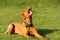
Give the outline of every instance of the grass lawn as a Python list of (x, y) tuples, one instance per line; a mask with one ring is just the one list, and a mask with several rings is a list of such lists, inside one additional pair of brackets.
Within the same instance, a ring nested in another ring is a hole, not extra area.
[(23, 12), (25, 8), (29, 5), (32, 7), (33, 13), (33, 22), (34, 26), (38, 29), (38, 32), (42, 35), (46, 37), (50, 40), (60, 40), (60, 0), (0, 0), (0, 40), (43, 40), (36, 37), (32, 38), (26, 38), (23, 36), (21, 36), (17, 34), (9, 35), (7, 34), (3, 34), (6, 30), (9, 24), (15, 22), (23, 22), (23, 21), (20, 17), (20, 16)]

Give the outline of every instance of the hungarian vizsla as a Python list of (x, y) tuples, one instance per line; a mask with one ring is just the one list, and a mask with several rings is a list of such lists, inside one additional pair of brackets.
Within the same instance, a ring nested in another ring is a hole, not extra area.
[(32, 37), (29, 35), (33, 35), (32, 34), (39, 38), (42, 38), (43, 40), (47, 40), (47, 39), (39, 34), (38, 33), (36, 29), (33, 25), (32, 20), (32, 10), (30, 6), (29, 5), (21, 16), (22, 19), (24, 20), (23, 23), (13, 23), (9, 24), (9, 25), (6, 32), (5, 33), (11, 34), (16, 33), (20, 35), (22, 35), (26, 37), (30, 37), (28, 38)]

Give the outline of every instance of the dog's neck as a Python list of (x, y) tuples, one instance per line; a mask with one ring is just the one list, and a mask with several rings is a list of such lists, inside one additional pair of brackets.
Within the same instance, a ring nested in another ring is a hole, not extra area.
[[(33, 26), (32, 21), (32, 16), (29, 17), (31, 18), (26, 18), (24, 22), (26, 28), (27, 27), (32, 27)], [(29, 21), (28, 22), (28, 20), (29, 20)]]
[(29, 28), (27, 27), (32, 27), (33, 26), (32, 22), (31, 24), (29, 24), (25, 22), (24, 21), (25, 27)]

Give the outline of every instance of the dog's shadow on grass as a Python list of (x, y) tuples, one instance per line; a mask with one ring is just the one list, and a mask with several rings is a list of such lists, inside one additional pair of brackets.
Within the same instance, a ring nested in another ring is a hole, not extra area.
[(37, 29), (38, 33), (45, 37), (45, 35), (49, 34), (50, 33), (54, 33), (56, 31), (60, 31), (60, 29)]

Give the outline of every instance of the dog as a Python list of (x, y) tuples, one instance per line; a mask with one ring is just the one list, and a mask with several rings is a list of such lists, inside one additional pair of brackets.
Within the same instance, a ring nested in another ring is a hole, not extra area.
[(32, 22), (32, 11), (31, 6), (28, 6), (24, 12), (21, 16), (22, 19), (24, 20), (23, 23), (13, 23), (9, 24), (9, 25), (6, 32), (4, 33), (12, 34), (16, 33), (20, 35), (23, 35), (24, 37), (31, 38), (30, 34), (31, 35), (34, 35), (39, 38), (41, 38), (45, 40), (46, 40), (48, 39), (44, 37), (39, 34), (38, 33)]

